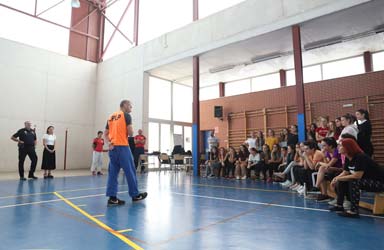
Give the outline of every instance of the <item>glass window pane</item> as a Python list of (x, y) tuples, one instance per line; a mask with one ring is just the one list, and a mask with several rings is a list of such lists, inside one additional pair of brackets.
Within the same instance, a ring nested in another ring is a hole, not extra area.
[(162, 119), (167, 120), (171, 120), (171, 82), (160, 79), (154, 77), (150, 77), (149, 80), (149, 117), (152, 118)]
[(187, 86), (178, 84), (173, 84), (173, 120), (176, 121), (188, 122), (192, 122), (192, 87)]
[(140, 2), (139, 35), (139, 40), (140, 44), (146, 42), (178, 28), (179, 28), (192, 22), (192, 14), (193, 16), (192, 6), (193, 2), (190, 0), (144, 0)]
[(251, 80), (249, 79), (244, 79), (246, 80), (241, 80), (233, 82), (227, 83), (225, 85), (225, 96), (230, 96), (242, 94), (251, 92)]
[(192, 152), (192, 128), (187, 126), (184, 126), (184, 147), (185, 151), (191, 150)]
[(174, 134), (182, 135), (181, 134), (183, 133), (183, 127), (179, 125), (174, 125)]
[(200, 18), (204, 18), (204, 17), (208, 16), (225, 9), (233, 6), (239, 3), (245, 1), (243, 0), (201, 0), (203, 1), (199, 1), (199, 14)]
[(384, 52), (378, 52), (380, 53), (376, 53), (372, 54), (373, 68), (374, 71), (377, 71), (384, 70)]
[(365, 72), (364, 61), (362, 56), (358, 56), (360, 57), (351, 58), (333, 62), (323, 64), (323, 78), (324, 80), (346, 76), (358, 74), (361, 74)]
[(159, 123), (155, 123), (151, 122), (148, 125), (148, 130), (149, 128), (148, 135), (148, 151), (151, 152), (155, 151), (159, 151)]
[(303, 79), (304, 83), (314, 82), (316, 81), (320, 81), (322, 80), (321, 65), (313, 65), (315, 66), (311, 66), (305, 67), (303, 69)]
[(200, 97), (199, 95), (200, 101), (214, 99), (219, 98), (219, 85), (213, 85), (215, 86), (203, 87), (205, 88), (200, 88)]
[(169, 154), (172, 152), (171, 145), (171, 135), (170, 124), (161, 124), (161, 133), (160, 148), (161, 152)]
[(287, 86), (291, 86), (296, 85), (295, 72), (294, 70), (290, 70), (286, 71), (286, 76)]
[(275, 74), (271, 74), (252, 78), (252, 84), (251, 89), (252, 87), (252, 92), (259, 91), (267, 90), (270, 89), (279, 88), (280, 86), (280, 74), (278, 73), (273, 73)]
[[(2, 7), (0, 7), (0, 37), (37, 47), (65, 55), (68, 55), (69, 37), (69, 32), (68, 30), (46, 22), (37, 19)], [(59, 9), (54, 8), (42, 15), (45, 18), (52, 20), (56, 22), (65, 23), (69, 26), (70, 20), (71, 6), (64, 3), (56, 7)], [(11, 1), (14, 2), (19, 2), (15, 7), (19, 8), (22, 5), (29, 6), (32, 2), (32, 11), (34, 11), (34, 5), (35, 1)]]

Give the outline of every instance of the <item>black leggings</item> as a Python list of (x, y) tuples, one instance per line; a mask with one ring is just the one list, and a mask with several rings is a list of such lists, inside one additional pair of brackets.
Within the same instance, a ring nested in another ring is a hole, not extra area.
[(265, 177), (266, 168), (264, 163), (263, 162), (259, 162), (249, 168), (247, 168), (247, 177), (250, 177), (251, 175), (251, 170), (254, 170), (256, 174), (260, 174), (261, 171), (264, 175)]
[(235, 168), (235, 163), (227, 162), (225, 163), (224, 172), (224, 176), (229, 176), (230, 174), (231, 172), (233, 177), (234, 176)]
[(379, 192), (384, 191), (384, 182), (376, 180), (368, 179), (358, 179), (360, 180), (344, 181), (339, 181), (336, 186), (337, 198), (337, 204), (342, 207), (345, 195), (351, 203), (351, 211), (358, 212), (358, 207), (360, 199), (360, 190), (364, 190), (370, 192)]
[(302, 185), (306, 182), (307, 188), (312, 188), (312, 173), (316, 171), (310, 169), (306, 169), (300, 166), (294, 166), (293, 172), (295, 176), (295, 181)]

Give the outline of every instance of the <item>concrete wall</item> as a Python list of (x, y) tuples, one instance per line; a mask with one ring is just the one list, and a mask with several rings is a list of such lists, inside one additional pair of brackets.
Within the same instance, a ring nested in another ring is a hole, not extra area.
[[(67, 168), (71, 169), (89, 167), (91, 158), (91, 150), (90, 141), (95, 133), (94, 129), (96, 77), (96, 64), (91, 63), (70, 57), (57, 54), (0, 38), (0, 87), (1, 91), (0, 120), (1, 127), (0, 132), (0, 171), (13, 171), (17, 169), (17, 148), (16, 143), (10, 140), (11, 135), (24, 126), (24, 120), (31, 120), (37, 127), (38, 145), (37, 150), (39, 158), (38, 170), (41, 166), (42, 150), (42, 136), (47, 126), (52, 125), (56, 127), (57, 143), (57, 168), (63, 168), (65, 130), (68, 129), (68, 149)], [(26, 164), (28, 170), (29, 159)]]

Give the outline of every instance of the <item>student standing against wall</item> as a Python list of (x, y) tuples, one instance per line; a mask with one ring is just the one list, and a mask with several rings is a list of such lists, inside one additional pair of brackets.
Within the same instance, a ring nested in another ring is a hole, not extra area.
[(55, 169), (56, 169), (55, 144), (56, 146), (56, 137), (54, 134), (54, 127), (50, 125), (47, 129), (46, 134), (44, 134), (43, 139), (44, 150), (43, 153), (42, 168), (44, 171), (44, 179), (51, 178), (53, 178), (52, 174), (51, 176), (51, 171)]

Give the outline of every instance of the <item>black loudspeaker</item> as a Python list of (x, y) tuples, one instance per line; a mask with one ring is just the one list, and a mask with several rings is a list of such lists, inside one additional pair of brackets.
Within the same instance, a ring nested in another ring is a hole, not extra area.
[(222, 118), (223, 116), (223, 107), (221, 106), (215, 106), (214, 109), (214, 117), (217, 118)]

